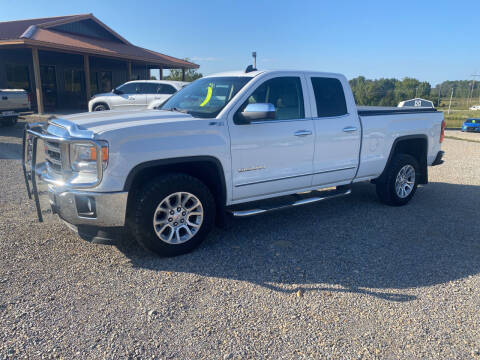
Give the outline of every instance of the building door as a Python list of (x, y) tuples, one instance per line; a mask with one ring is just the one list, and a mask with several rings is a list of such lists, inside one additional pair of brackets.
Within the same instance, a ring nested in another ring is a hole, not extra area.
[(64, 73), (64, 94), (65, 98), (62, 105), (66, 108), (71, 109), (81, 109), (86, 107), (86, 103), (85, 80), (84, 71), (79, 69), (66, 69)]
[(40, 68), (42, 87), (43, 96), (44, 100), (44, 107), (46, 111), (51, 111), (57, 109), (57, 90), (56, 73), (55, 66), (47, 65), (41, 65)]

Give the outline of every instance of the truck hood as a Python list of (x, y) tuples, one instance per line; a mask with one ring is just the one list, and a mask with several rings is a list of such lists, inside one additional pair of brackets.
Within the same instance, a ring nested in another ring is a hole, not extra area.
[(160, 110), (143, 110), (141, 111), (106, 111), (82, 113), (51, 119), (49, 123), (65, 128), (69, 132), (71, 136), (80, 137), (94, 137), (94, 135), (121, 129), (125, 129), (131, 127), (138, 127), (176, 122), (189, 121), (195, 119), (190, 115), (177, 112)]

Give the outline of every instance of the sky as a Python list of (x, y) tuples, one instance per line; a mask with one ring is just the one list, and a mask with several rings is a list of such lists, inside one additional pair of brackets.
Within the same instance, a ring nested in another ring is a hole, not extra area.
[(315, 1), (255, 0), (231, 1), (211, 0), (194, 1), (180, 0), (125, 0), (80, 0), (0, 0), (0, 21), (88, 13), (92, 13), (103, 22), (134, 44), (179, 58), (188, 58), (200, 65), (200, 72), (204, 74), (241, 69), (252, 63), (251, 52), (257, 51), (257, 69), (299, 69), (342, 73), (351, 78), (361, 75), (367, 78), (394, 78), (414, 77), (422, 81), (428, 81), (433, 85), (445, 80), (472, 79), (472, 74), (480, 74), (480, 0), (367, 1), (319, 0)]

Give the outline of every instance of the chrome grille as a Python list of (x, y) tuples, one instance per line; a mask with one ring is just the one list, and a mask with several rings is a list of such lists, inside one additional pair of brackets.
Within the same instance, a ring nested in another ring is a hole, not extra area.
[(48, 167), (48, 169), (53, 171), (59, 173), (62, 171), (62, 159), (61, 148), (60, 143), (58, 143), (50, 141), (46, 141), (45, 144), (45, 150), (46, 160)]

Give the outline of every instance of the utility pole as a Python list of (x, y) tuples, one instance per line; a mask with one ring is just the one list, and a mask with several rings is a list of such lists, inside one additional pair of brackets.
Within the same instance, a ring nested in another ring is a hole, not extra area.
[(452, 88), (451, 93), (450, 101), (449, 103), (448, 114), (450, 114), (450, 111), (452, 99), (454, 90), (454, 88)]
[(442, 84), (440, 84), (440, 86), (438, 96), (438, 106), (440, 106), (441, 96), (441, 92)]
[(472, 79), (472, 84), (469, 96), (467, 98), (467, 109), (470, 103), (470, 99), (472, 98), (473, 92), (475, 82), (475, 78), (473, 81)]
[(253, 61), (254, 63), (253, 67), (256, 69), (257, 68), (256, 66), (256, 62), (257, 54), (255, 50), (254, 52), (252, 52)]

